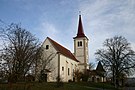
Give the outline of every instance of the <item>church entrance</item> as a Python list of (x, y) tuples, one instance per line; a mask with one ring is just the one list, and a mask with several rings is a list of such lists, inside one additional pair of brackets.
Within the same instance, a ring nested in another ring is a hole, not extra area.
[(41, 76), (41, 80), (44, 82), (47, 82), (47, 74), (42, 74)]

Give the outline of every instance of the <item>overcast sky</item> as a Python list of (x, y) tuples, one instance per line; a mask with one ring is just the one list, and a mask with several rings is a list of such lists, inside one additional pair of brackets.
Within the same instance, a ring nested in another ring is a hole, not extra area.
[(0, 19), (6, 23), (6, 24), (15, 23), (21, 23), (22, 27), (28, 30), (39, 38), (41, 42), (43, 42), (47, 36), (51, 38), (59, 43), (73, 52), (73, 37), (75, 37), (77, 32), (79, 11), (81, 11), (84, 31), (86, 35), (89, 39), (89, 61), (92, 62), (97, 63), (95, 59), (95, 58), (94, 54), (96, 50), (102, 47), (102, 44), (106, 38), (108, 38), (112, 37), (116, 35), (121, 35), (125, 37), (131, 44), (133, 49), (135, 50), (135, 0), (0, 0)]

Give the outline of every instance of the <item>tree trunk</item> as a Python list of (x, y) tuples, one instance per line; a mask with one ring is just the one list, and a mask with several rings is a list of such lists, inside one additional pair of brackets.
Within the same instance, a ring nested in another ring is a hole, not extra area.
[(115, 88), (118, 88), (119, 86), (119, 76), (117, 75), (115, 75)]

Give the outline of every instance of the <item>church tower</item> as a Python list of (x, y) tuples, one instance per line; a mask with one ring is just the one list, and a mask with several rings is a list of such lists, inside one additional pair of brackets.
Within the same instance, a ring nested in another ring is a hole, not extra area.
[(89, 59), (88, 52), (88, 41), (89, 41), (87, 37), (85, 35), (83, 28), (81, 17), (81, 15), (79, 15), (79, 20), (78, 29), (77, 36), (73, 38), (74, 40), (74, 54), (77, 59), (78, 61), (79, 59), (79, 70), (82, 72), (90, 67), (87, 65), (89, 64), (88, 57)]

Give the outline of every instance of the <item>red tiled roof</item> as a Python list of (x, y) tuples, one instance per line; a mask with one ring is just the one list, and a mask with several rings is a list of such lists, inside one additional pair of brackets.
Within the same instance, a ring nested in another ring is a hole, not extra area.
[(75, 57), (70, 51), (70, 50), (67, 49), (53, 40), (51, 38), (47, 37), (52, 44), (58, 52), (59, 52), (65, 56), (69, 58), (74, 60), (75, 61), (79, 62)]

